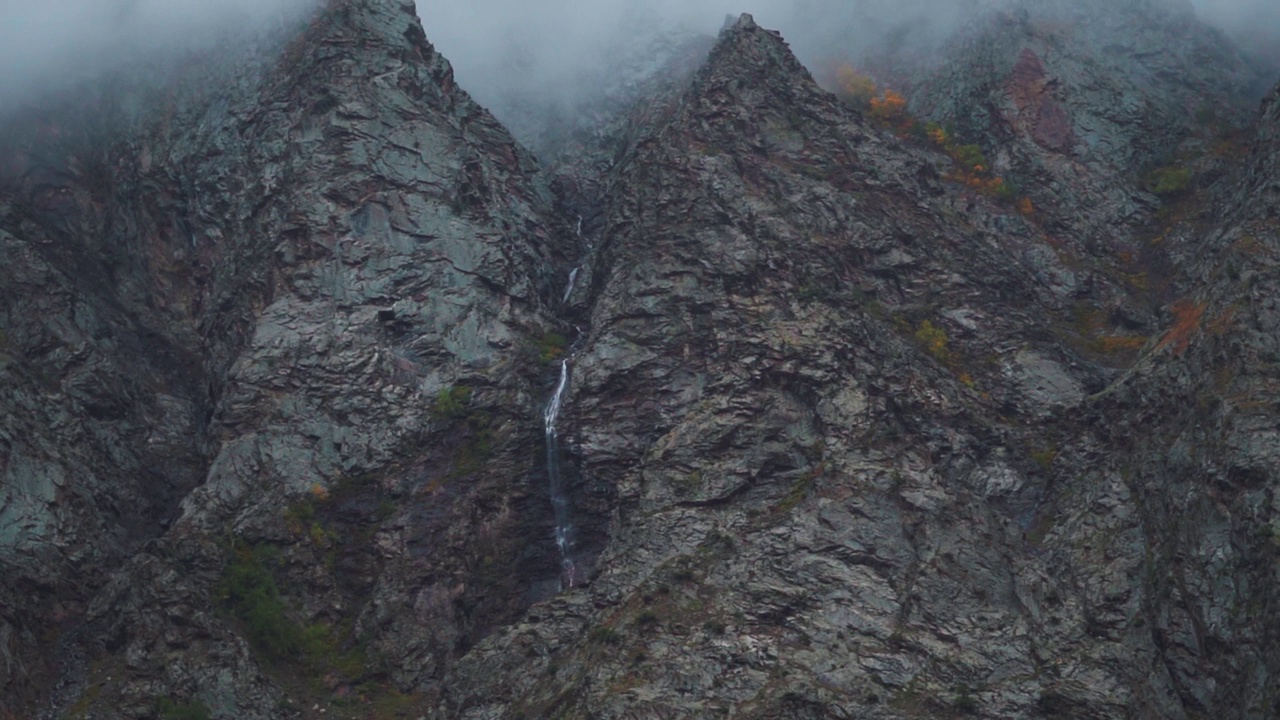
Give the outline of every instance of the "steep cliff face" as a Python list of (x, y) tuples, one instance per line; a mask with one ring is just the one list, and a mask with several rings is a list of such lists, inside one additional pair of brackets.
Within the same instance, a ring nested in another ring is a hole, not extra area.
[[(426, 41), (410, 4), (374, 1), (331, 3), (282, 50), (264, 48), (262, 65), (198, 69), (155, 92), (100, 100), (110, 124), (86, 117), (46, 132), (86, 136), (13, 149), (5, 228), (5, 369), (20, 392), (5, 397), (5, 512), (5, 701), (30, 710), (63, 659), (29, 648), (65, 640), (108, 655), (56, 702), (90, 688), (96, 712), (145, 713), (157, 694), (181, 698), (197, 689), (216, 711), (240, 717), (275, 717), (280, 691), (257, 672), (228, 581), (227, 565), (267, 565), (293, 621), (328, 629), (344, 648), (360, 633), (368, 652), (397, 657), (395, 677), (405, 686), (428, 679), (487, 628), (517, 612), (558, 576), (549, 505), (533, 464), (542, 437), (531, 421), (541, 400), (537, 340), (554, 330), (541, 311), (557, 280), (553, 261), (574, 242), (530, 156), (453, 82), (449, 67)], [(206, 70), (219, 85), (191, 90)], [(165, 111), (130, 114), (130, 102)]]
[[(971, 183), (956, 156), (849, 107), (821, 89), (779, 36), (744, 16), (725, 28), (704, 59), (687, 44), (667, 77), (636, 84), (622, 103), (552, 144), (551, 175), (456, 84), (405, 1), (332, 0), (279, 38), (249, 42), (235, 60), (189, 64), (169, 78), (122, 78), (118, 88), (43, 116), (13, 120), (0, 151), (0, 318), (0, 408), (0, 671), (0, 715), (148, 718), (204, 710), (222, 718), (333, 717), (1271, 717), (1279, 696), (1276, 459), (1273, 407), (1280, 95), (1267, 98), (1246, 158), (1215, 152), (1188, 99), (1210, 89), (1232, 123), (1245, 124), (1243, 69), (1232, 50), (1169, 4), (1122, 3), (1089, 16), (1119, 39), (1136, 17), (1160, 20), (1108, 65), (1043, 22), (1046, 2), (990, 19), (939, 74), (920, 76), (911, 96), (920, 112), (955, 122), (1034, 198), (1032, 206), (1003, 202)], [(1158, 199), (1143, 177), (1177, 145), (1197, 171), (1193, 188)], [(1147, 56), (1159, 37), (1179, 44), (1170, 58)]]
[(995, 169), (1025, 188), (1057, 231), (1085, 238), (1099, 254), (1139, 251), (1133, 238), (1147, 231), (1160, 204), (1152, 194), (1153, 174), (1163, 167), (1190, 168), (1211, 176), (1222, 156), (1235, 151), (1228, 141), (1234, 129), (1250, 123), (1259, 73), (1224, 36), (1197, 21), (1188, 2), (1069, 2), (1034, 0), (994, 13), (958, 38), (941, 63), (932, 58), (908, 73), (912, 97), (922, 114), (954, 125), (957, 134), (983, 146)]
[[(568, 411), (585, 483), (619, 488), (609, 538), (590, 597), (565, 597), (539, 607), (539, 617), (489, 641), (463, 661), (455, 686), (498, 675), (450, 711), (466, 718), (517, 715), (694, 716), (733, 712), (745, 717), (906, 717), (969, 712), (994, 716), (1185, 716), (1186, 708), (1229, 714), (1259, 714), (1275, 682), (1267, 672), (1241, 683), (1238, 667), (1209, 674), (1217, 653), (1186, 653), (1172, 641), (1169, 586), (1142, 577), (1177, 572), (1172, 556), (1153, 561), (1154, 552), (1191, 553), (1185, 516), (1151, 500), (1153, 475), (1160, 449), (1119, 444), (1098, 417), (1133, 375), (1113, 376), (1075, 333), (1081, 315), (1126, 293), (1080, 260), (1089, 249), (1048, 237), (1043, 226), (944, 180), (951, 161), (876, 128), (819, 91), (778, 38), (745, 19), (724, 34), (668, 122), (655, 129), (621, 168), (598, 225), (589, 340), (575, 360)], [(1256, 606), (1203, 595), (1194, 602), (1238, 611), (1230, 626), (1249, 635), (1266, 614)], [(1260, 657), (1233, 645), (1231, 661), (1252, 666)], [(1220, 537), (1196, 546), (1230, 552), (1232, 543)], [(1247, 550), (1235, 562), (1264, 562)]]

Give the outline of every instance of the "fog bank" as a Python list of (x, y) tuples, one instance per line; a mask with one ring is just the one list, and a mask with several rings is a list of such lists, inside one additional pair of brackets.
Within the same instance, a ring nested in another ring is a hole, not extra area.
[(315, 4), (317, 0), (0, 0), (0, 116), (52, 92), (63, 90), (82, 80), (144, 59), (158, 69), (178, 61), (181, 52), (205, 50), (220, 45), (228, 36), (254, 33), (281, 23)]
[[(1007, 0), (417, 0), (428, 38), (453, 62), (460, 82), (487, 105), (516, 90), (570, 99), (621, 56), (643, 56), (656, 30), (714, 34), (727, 16), (750, 11), (763, 26), (781, 29), (803, 60), (812, 63), (835, 52), (850, 57), (875, 44), (895, 50), (928, 48), (983, 10)], [(215, 47), (229, 35), (245, 35), (277, 26), (321, 0), (0, 0), (0, 114), (104, 70), (144, 59), (158, 68), (178, 61), (181, 52)], [(1202, 17), (1242, 40), (1251, 49), (1274, 56), (1280, 29), (1280, 3), (1276, 0), (1155, 0), (1193, 6)]]

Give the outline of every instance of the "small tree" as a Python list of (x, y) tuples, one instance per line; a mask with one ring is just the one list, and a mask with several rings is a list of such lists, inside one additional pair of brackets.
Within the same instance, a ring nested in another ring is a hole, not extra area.
[(872, 78), (859, 72), (849, 65), (841, 65), (836, 71), (837, 96), (843, 101), (853, 106), (864, 109), (869, 107), (878, 94), (878, 87)]

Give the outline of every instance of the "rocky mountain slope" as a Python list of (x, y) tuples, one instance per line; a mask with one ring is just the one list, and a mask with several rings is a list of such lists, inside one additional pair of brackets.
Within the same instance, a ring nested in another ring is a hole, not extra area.
[[(0, 717), (99, 718), (1272, 717), (1280, 700), (1280, 541), (1274, 394), (1280, 94), (1251, 110), (1251, 68), (1226, 41), (1168, 3), (1100, 3), (1087, 24), (1061, 23), (1062, 4), (1037, 1), (988, 17), (949, 45), (949, 60), (898, 75), (911, 105), (891, 113), (850, 106), (819, 86), (780, 36), (743, 15), (710, 41), (675, 54), (682, 72), (630, 85), (623, 102), (553, 143), (549, 171), (458, 86), (407, 1), (329, 0), (304, 25), (246, 43), (232, 59), (194, 62), (161, 79), (126, 76), (47, 111), (9, 118), (0, 143), (0, 377)], [(955, 148), (963, 139), (993, 160), (978, 170)], [(932, 119), (955, 140), (906, 130)], [(993, 192), (997, 172), (1019, 191)]]

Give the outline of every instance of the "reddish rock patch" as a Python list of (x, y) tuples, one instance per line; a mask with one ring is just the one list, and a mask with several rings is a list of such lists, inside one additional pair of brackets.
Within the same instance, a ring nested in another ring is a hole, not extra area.
[(1010, 77), (1010, 93), (1016, 108), (1015, 126), (1026, 133), (1042, 147), (1060, 153), (1070, 152), (1075, 140), (1070, 116), (1067, 110), (1053, 95), (1043, 62), (1033, 50), (1023, 49)]

